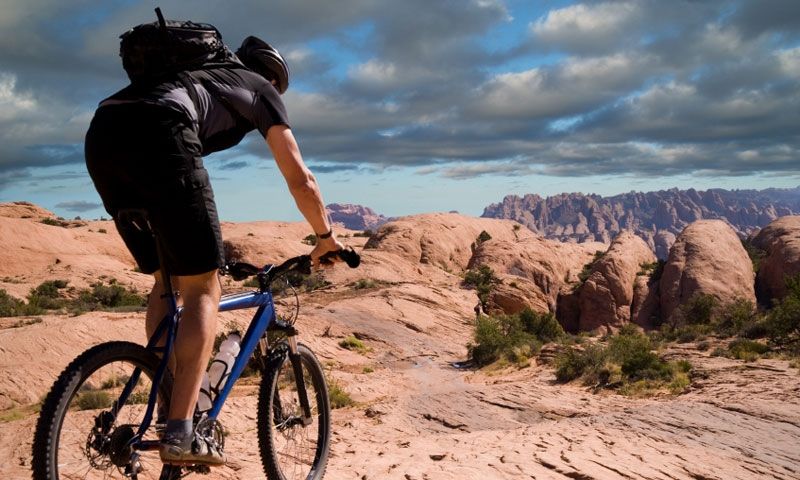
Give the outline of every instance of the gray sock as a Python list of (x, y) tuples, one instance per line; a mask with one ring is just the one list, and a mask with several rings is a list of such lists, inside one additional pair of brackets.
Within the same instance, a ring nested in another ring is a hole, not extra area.
[(193, 438), (193, 424), (192, 419), (183, 419), (179, 420), (167, 419), (164, 437), (164, 443), (178, 446), (184, 449), (191, 449)]

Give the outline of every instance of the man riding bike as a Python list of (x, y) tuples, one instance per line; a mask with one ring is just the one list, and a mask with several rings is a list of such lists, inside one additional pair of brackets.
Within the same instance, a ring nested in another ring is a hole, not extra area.
[(174, 385), (160, 455), (165, 463), (203, 463), (216, 466), (226, 461), (213, 443), (194, 432), (192, 420), (200, 386), (213, 346), (221, 288), (217, 273), (225, 263), (219, 221), (209, 177), (201, 157), (237, 145), (247, 132), (257, 128), (267, 143), (299, 209), (318, 237), (310, 256), (316, 265), (324, 254), (342, 249), (332, 230), (316, 180), (303, 161), (280, 96), (289, 86), (289, 69), (277, 49), (254, 37), (248, 37), (227, 66), (205, 70), (201, 69), (151, 84), (131, 84), (100, 103), (85, 138), (86, 166), (108, 212), (114, 217), (118, 230), (142, 272), (154, 275), (155, 281), (147, 306), (146, 333), (150, 337), (167, 310), (156, 245), (151, 235), (119, 220), (117, 213), (124, 208), (147, 208), (150, 221), (162, 244), (166, 264), (184, 307), (172, 366)]

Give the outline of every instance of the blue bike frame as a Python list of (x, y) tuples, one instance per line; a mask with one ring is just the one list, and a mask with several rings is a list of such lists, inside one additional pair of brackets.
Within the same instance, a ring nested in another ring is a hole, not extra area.
[[(243, 338), (239, 353), (223, 387), (219, 392), (208, 415), (209, 419), (215, 420), (237, 380), (244, 370), (256, 347), (270, 325), (276, 319), (272, 293), (268, 290), (233, 294), (224, 296), (220, 299), (219, 312), (259, 307), (256, 312)], [(173, 347), (182, 310), (177, 304), (174, 294), (168, 295), (170, 311), (160, 323), (147, 345), (147, 349), (162, 354), (162, 359), (154, 377), (144, 418), (135, 438), (139, 440), (133, 443), (134, 450), (147, 450), (157, 448), (158, 442), (141, 441), (145, 431), (149, 428), (156, 403), (158, 388), (164, 376)], [(111, 409), (115, 417), (120, 406), (124, 405), (140, 376), (141, 370), (136, 368), (119, 398)], [(166, 332), (166, 342), (162, 348), (156, 345)]]

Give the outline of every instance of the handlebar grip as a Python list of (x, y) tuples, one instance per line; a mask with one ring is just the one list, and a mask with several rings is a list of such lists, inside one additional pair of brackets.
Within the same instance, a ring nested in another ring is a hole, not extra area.
[(357, 268), (360, 264), (360, 256), (350, 247), (341, 250), (329, 252), (321, 256), (319, 260), (321, 264), (331, 263), (330, 259), (337, 256), (347, 264), (351, 268)]
[(338, 252), (339, 257), (351, 268), (357, 268), (360, 264), (360, 258), (359, 254), (355, 252), (352, 248), (349, 247)]

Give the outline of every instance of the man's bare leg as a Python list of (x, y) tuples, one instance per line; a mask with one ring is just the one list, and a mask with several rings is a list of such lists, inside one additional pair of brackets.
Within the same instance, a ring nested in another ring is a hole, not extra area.
[(207, 367), (213, 346), (216, 329), (216, 319), (221, 292), (221, 288), (217, 275), (217, 269), (213, 271), (198, 275), (176, 277), (180, 287), (180, 291), (183, 302), (183, 310), (176, 340), (173, 351), (176, 361), (172, 396), (168, 418), (172, 420), (192, 419), (203, 375)]

